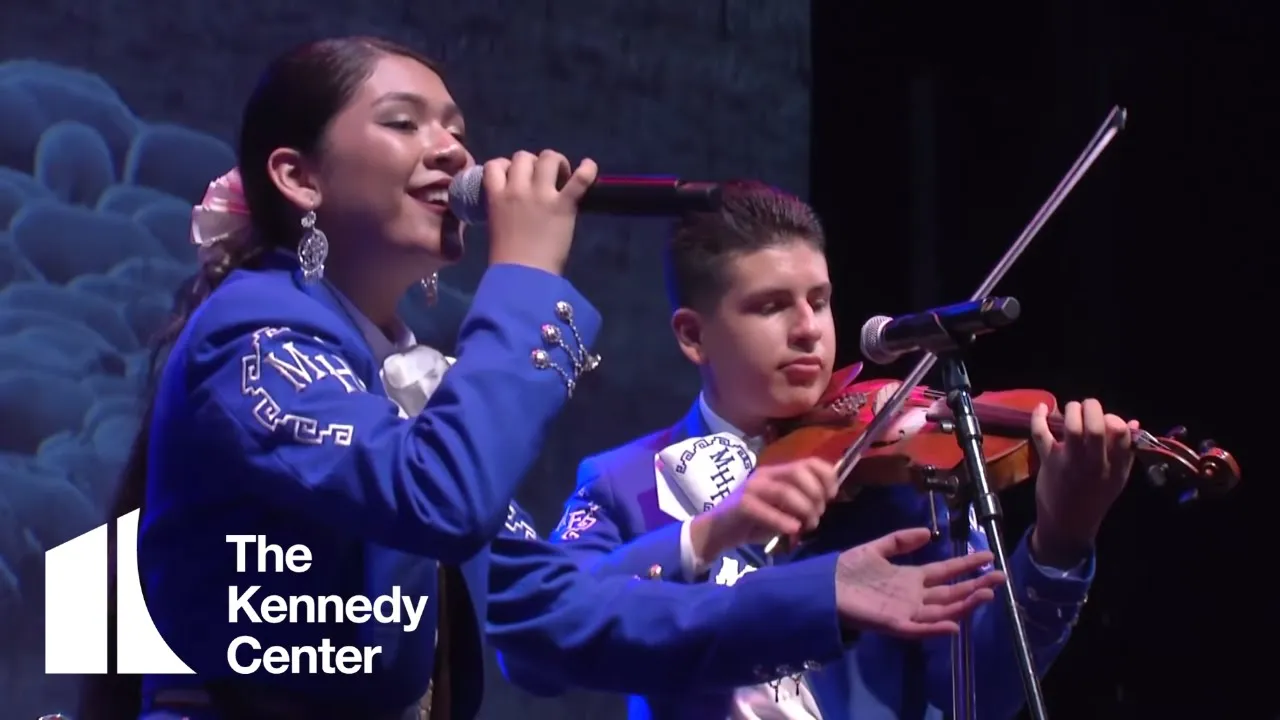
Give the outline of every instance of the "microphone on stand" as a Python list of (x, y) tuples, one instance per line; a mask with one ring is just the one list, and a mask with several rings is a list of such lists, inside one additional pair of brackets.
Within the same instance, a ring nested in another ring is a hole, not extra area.
[(941, 353), (957, 349), (957, 340), (985, 334), (1013, 323), (1020, 316), (1020, 303), (1013, 297), (989, 297), (981, 300), (960, 303), (894, 318), (883, 316), (872, 317), (862, 327), (860, 344), (862, 353), (867, 360), (879, 364), (890, 364), (902, 356), (917, 351)]
[[(666, 176), (600, 176), (587, 190), (579, 202), (579, 208), (582, 213), (640, 217), (677, 217), (686, 213), (716, 210), (720, 205), (721, 186), (717, 183), (689, 182)], [(457, 218), (470, 225), (478, 225), (486, 222), (488, 209), (483, 186), (483, 166), (473, 166), (456, 175), (449, 186), (449, 208)]]

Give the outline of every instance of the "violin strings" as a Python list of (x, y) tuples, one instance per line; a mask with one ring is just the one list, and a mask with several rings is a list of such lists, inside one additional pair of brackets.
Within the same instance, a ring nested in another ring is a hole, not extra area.
[[(981, 410), (990, 421), (1014, 424), (1019, 424), (1027, 420), (1031, 416), (1030, 412), (1018, 410), (980, 402), (974, 402), (974, 410)], [(1138, 444), (1156, 448), (1167, 449), (1163, 441), (1143, 428), (1133, 432), (1133, 440)], [(944, 392), (927, 388), (922, 388), (917, 397), (910, 398), (908, 402), (915, 401), (924, 400), (934, 401), (946, 398)], [(1050, 420), (1060, 420), (1061, 416), (1055, 416)]]

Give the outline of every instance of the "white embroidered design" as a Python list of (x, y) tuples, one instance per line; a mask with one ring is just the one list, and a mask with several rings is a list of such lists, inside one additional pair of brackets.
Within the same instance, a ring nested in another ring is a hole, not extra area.
[(339, 423), (327, 423), (319, 419), (285, 412), (279, 403), (261, 383), (264, 366), (272, 368), (299, 392), (313, 384), (327, 378), (333, 378), (349, 392), (364, 391), (364, 384), (341, 357), (322, 354), (308, 355), (300, 351), (290, 342), (281, 343), (280, 349), (289, 356), (287, 360), (270, 351), (263, 353), (264, 342), (291, 331), (287, 328), (262, 328), (252, 335), (253, 352), (242, 357), (242, 394), (256, 399), (252, 412), (255, 421), (270, 432), (286, 427), (297, 443), (319, 446), (328, 440), (339, 446), (350, 446), (354, 432), (354, 425)]
[(521, 534), (528, 539), (538, 539), (537, 531), (524, 519), (520, 516), (514, 503), (509, 503), (508, 514), (504, 526), (507, 531), (516, 534)]
[(556, 533), (561, 539), (568, 540), (580, 539), (582, 534), (598, 523), (597, 513), (600, 509), (596, 503), (589, 503), (586, 507), (567, 511), (556, 529)]
[(715, 578), (715, 584), (725, 586), (733, 586), (740, 579), (748, 573), (755, 572), (757, 568), (747, 563), (740, 563), (736, 558), (728, 557), (724, 557), (723, 562), (719, 571)]

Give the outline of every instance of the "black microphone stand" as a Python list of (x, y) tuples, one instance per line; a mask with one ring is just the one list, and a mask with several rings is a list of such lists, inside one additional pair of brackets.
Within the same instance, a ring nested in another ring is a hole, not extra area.
[[(1010, 574), (1002, 532), (1003, 516), (999, 498), (990, 487), (982, 446), (982, 433), (973, 405), (971, 386), (962, 353), (973, 343), (973, 336), (955, 338), (955, 349), (936, 353), (942, 364), (942, 384), (946, 403), (952, 414), (951, 428), (964, 457), (963, 470), (948, 491), (950, 495), (949, 529), (953, 557), (965, 557), (969, 552), (971, 511), (986, 535), (996, 569), (1006, 573), (1006, 582), (1000, 586), (999, 595), (1013, 627), (1015, 650), (1031, 718), (1035, 720), (1047, 720), (1047, 715), (1022, 615), (1013, 590), (1014, 579)], [(960, 621), (960, 632), (952, 641), (953, 720), (977, 720), (971, 619), (966, 617)]]
[[(974, 411), (968, 374), (959, 352), (972, 344), (973, 337), (952, 338), (951, 347), (943, 348), (945, 399), (954, 416), (953, 427), (965, 458), (965, 476), (943, 490), (953, 495), (950, 527), (956, 555), (968, 554), (969, 527), (968, 515), (971, 507), (986, 535), (998, 569), (1008, 573), (1007, 558), (1000, 530), (1002, 515), (998, 499), (992, 494), (981, 450), (981, 431)], [(975, 301), (987, 296), (1006, 274), (1077, 183), (1126, 124), (1127, 111), (1114, 106), (1080, 156), (970, 299)], [(922, 357), (872, 419), (861, 436), (845, 452), (837, 463), (838, 482), (843, 483), (876, 438), (880, 438), (907, 403), (907, 399), (940, 357), (931, 349)], [(1001, 587), (1001, 597), (1014, 628), (1017, 654), (1032, 720), (1046, 720), (1047, 716), (1021, 616), (1010, 578)], [(974, 720), (974, 693), (971, 632), (968, 620), (962, 622), (953, 652), (953, 680), (955, 707), (953, 720)], [(787, 546), (780, 536), (766, 545), (766, 552), (772, 554)]]

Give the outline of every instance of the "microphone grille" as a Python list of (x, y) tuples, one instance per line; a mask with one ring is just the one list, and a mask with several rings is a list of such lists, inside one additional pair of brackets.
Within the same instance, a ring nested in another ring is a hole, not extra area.
[(487, 207), (484, 201), (483, 190), (483, 166), (474, 166), (464, 170), (454, 177), (449, 187), (449, 208), (462, 221), (471, 225), (482, 224), (487, 218)]
[(865, 322), (861, 329), (860, 348), (863, 355), (867, 360), (877, 364), (889, 364), (895, 361), (898, 355), (884, 347), (883, 330), (893, 319), (888, 316), (874, 316)]

